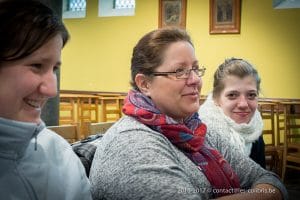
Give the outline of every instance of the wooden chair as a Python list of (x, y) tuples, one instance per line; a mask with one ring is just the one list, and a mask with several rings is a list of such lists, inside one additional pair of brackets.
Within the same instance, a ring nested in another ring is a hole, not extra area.
[(85, 121), (96, 123), (94, 122), (99, 122), (98, 105), (98, 97), (94, 95), (80, 95), (79, 98), (78, 117), (79, 118), (81, 123), (87, 122)]
[(124, 97), (122, 96), (115, 96), (111, 97), (107, 96), (99, 96), (99, 98), (102, 110), (102, 120), (100, 120), (104, 122), (113, 121), (117, 121), (122, 115), (121, 109), (123, 104)]
[(76, 116), (75, 112), (76, 108), (75, 104), (75, 100), (74, 98), (70, 98), (62, 96), (60, 96), (59, 111), (59, 125), (69, 124), (73, 124), (76, 123)]
[(281, 175), (282, 161), (282, 156), (283, 148), (276, 143), (276, 139), (275, 118), (275, 111), (276, 103), (271, 102), (267, 101), (259, 101), (259, 105), (258, 108), (261, 114), (263, 121), (264, 125), (263, 134), (265, 145), (266, 167), (270, 170), (275, 172), (279, 175)]
[(288, 168), (292, 168), (298, 170), (300, 170), (300, 102), (283, 102), (284, 108), (284, 123), (285, 127), (284, 128), (285, 132), (284, 139), (283, 163), (283, 168), (282, 179), (284, 180), (287, 167)]
[(85, 132), (84, 134), (86, 139), (89, 135), (99, 134), (103, 134), (115, 123), (113, 122), (101, 122), (95, 123), (85, 122)]
[(73, 143), (80, 140), (81, 138), (80, 133), (80, 129), (78, 124), (74, 124), (72, 125), (68, 125), (52, 126), (48, 126), (47, 128), (55, 132), (60, 135), (70, 143)]

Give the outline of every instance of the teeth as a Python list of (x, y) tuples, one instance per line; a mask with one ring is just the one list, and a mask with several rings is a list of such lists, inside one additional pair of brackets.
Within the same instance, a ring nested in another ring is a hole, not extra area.
[(35, 108), (40, 108), (40, 101), (30, 100), (27, 99), (26, 102), (27, 104)]

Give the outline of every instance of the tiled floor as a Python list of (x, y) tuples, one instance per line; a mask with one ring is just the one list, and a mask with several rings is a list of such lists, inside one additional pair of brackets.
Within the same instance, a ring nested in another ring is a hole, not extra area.
[(286, 175), (285, 182), (284, 182), (289, 194), (289, 200), (299, 200), (300, 198), (300, 172), (299, 170), (287, 169)]

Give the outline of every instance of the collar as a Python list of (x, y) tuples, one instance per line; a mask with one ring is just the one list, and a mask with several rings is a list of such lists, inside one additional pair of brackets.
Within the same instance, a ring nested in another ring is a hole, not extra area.
[(43, 122), (39, 124), (22, 122), (1, 118), (0, 119), (0, 157), (3, 157), (9, 159), (16, 159), (22, 157), (31, 140), (33, 137), (37, 137), (37, 135), (41, 130), (45, 128), (45, 124)]

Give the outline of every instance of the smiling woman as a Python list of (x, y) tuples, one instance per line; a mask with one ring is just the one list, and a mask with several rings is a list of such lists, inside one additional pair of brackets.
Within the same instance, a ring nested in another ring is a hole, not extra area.
[[(4, 118), (25, 122), (40, 123), (41, 121), (40, 114), (41, 116), (41, 110), (47, 99), (56, 96), (57, 92), (57, 78), (55, 72), (60, 65), (60, 57), (62, 45), (62, 39), (60, 35), (56, 35), (31, 54), (21, 59), (15, 58), (11, 61), (7, 61), (2, 64), (0, 75), (1, 84), (0, 89), (1, 96), (0, 100), (0, 104), (3, 105), (0, 110), (0, 116)], [(54, 49), (51, 51), (48, 49)]]
[(75, 155), (70, 146), (64, 139), (55, 133), (45, 128), (45, 124), (41, 119), (41, 110), (48, 99), (57, 95), (57, 78), (56, 71), (61, 65), (61, 50), (68, 40), (69, 36), (65, 26), (52, 10), (38, 1), (28, 0), (24, 1), (14, 0), (2, 0), (0, 4), (0, 103), (0, 184), (0, 193), (3, 199), (75, 199), (82, 200), (91, 199), (90, 186), (80, 159)]
[(285, 188), (276, 175), (266, 171), (243, 154), (237, 151), (233, 145), (226, 138), (212, 132), (207, 132), (206, 126), (200, 119), (197, 112), (199, 108), (199, 97), (202, 85), (202, 78), (205, 69), (199, 66), (199, 62), (195, 54), (194, 46), (187, 32), (177, 28), (162, 28), (147, 33), (139, 40), (133, 50), (131, 61), (131, 84), (133, 88), (129, 91), (122, 110), (125, 115), (111, 127), (107, 130), (100, 142), (94, 156), (89, 177), (92, 185), (93, 199), (209, 199), (224, 196), (231, 198), (242, 199), (245, 194), (241, 193), (247, 188), (275, 191), (271, 194), (250, 194), (252, 198), (258, 197), (287, 197)]
[(219, 66), (214, 75), (213, 91), (201, 107), (199, 111), (201, 118), (208, 126), (211, 131), (219, 133), (230, 140), (232, 144), (236, 146), (239, 150), (241, 152), (250, 157), (260, 165), (265, 168), (265, 157), (264, 142), (262, 136), (263, 122), (260, 114), (257, 108), (258, 106), (258, 96), (260, 89), (260, 83), (261, 81), (257, 71), (250, 63), (242, 59), (231, 58), (226, 60)]

